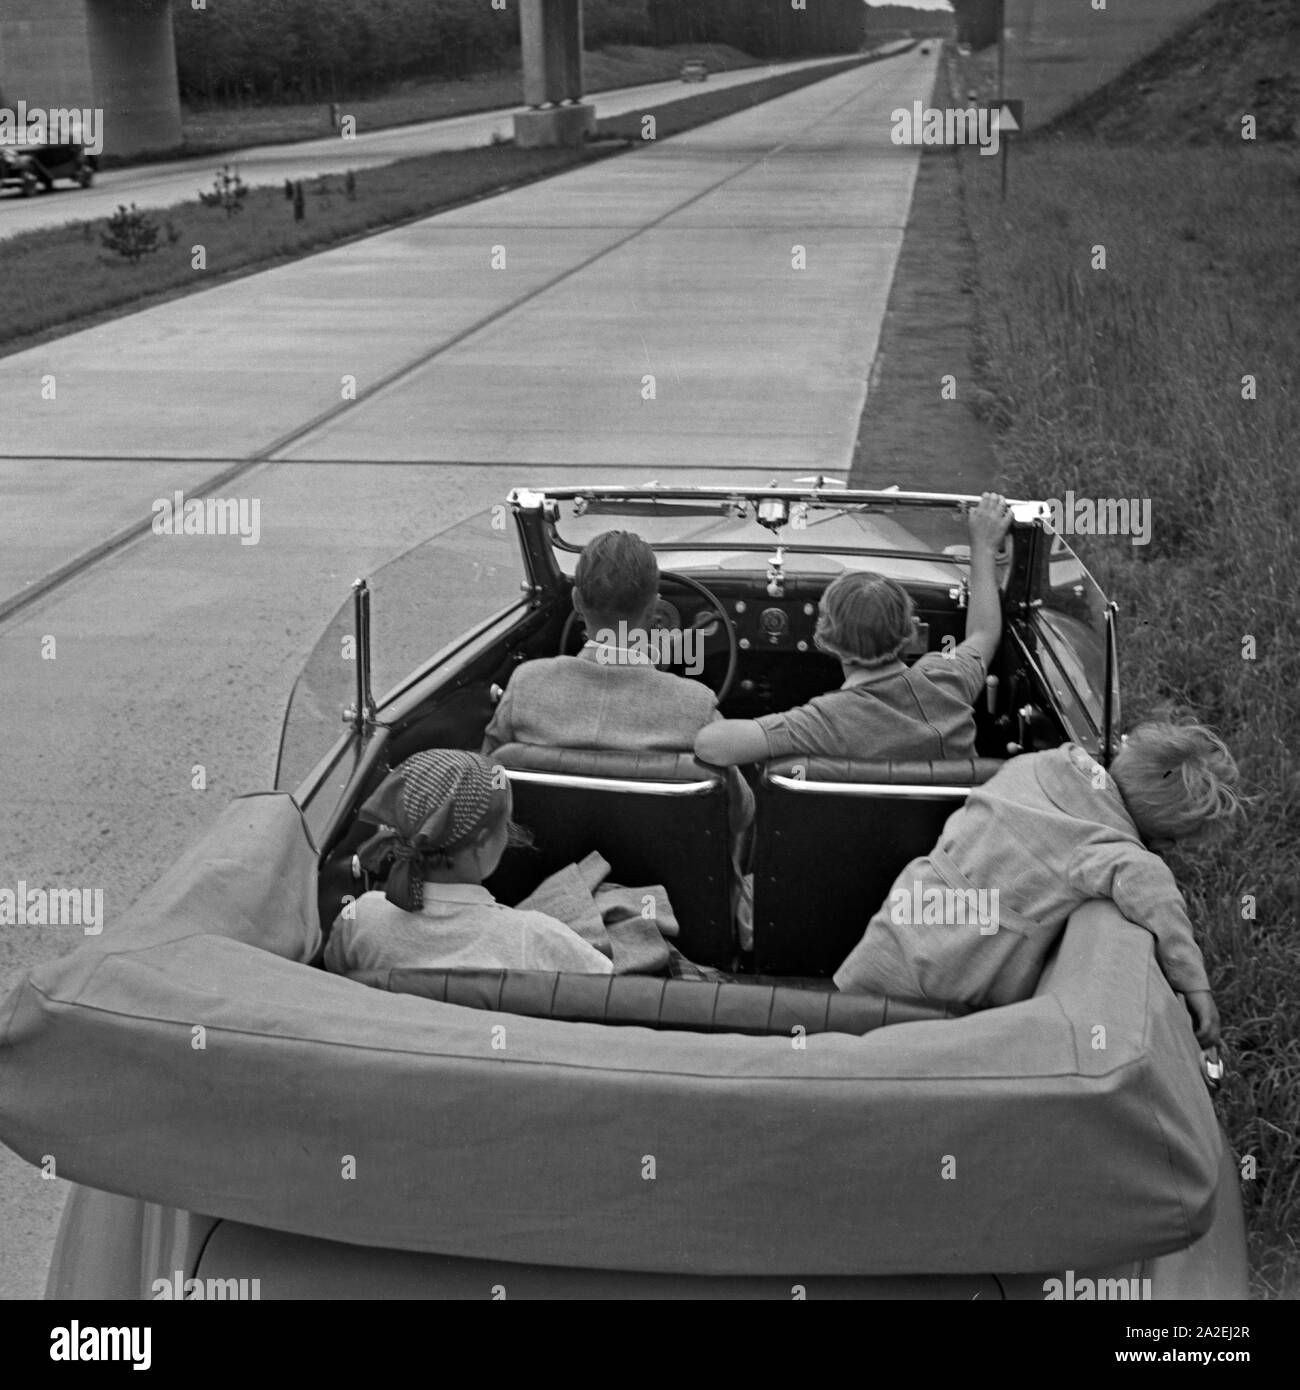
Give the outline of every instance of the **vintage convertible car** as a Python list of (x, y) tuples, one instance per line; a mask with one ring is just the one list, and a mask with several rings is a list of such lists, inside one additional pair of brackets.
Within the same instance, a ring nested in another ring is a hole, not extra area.
[(1031, 1000), (962, 1016), (932, 1002), (842, 995), (828, 981), (901, 866), (931, 845), (950, 810), (1006, 757), (1073, 739), (1105, 761), (1117, 742), (1118, 698), (1112, 608), (1036, 503), (1020, 503), (998, 570), (1007, 627), (978, 713), (978, 757), (957, 765), (809, 759), (756, 769), (754, 948), (741, 952), (730, 916), (724, 782), (688, 755), (511, 746), (498, 752), (538, 849), (508, 856), (490, 887), (515, 902), (545, 874), (596, 848), (624, 884), (662, 883), (677, 913), (683, 954), (732, 980), (431, 970), (392, 971), (378, 989), (322, 970), (322, 933), (368, 884), (358, 864), (358, 806), (391, 767), (420, 748), (475, 746), (517, 664), (578, 647), (571, 578), (582, 544), (604, 529), (633, 529), (655, 545), (663, 571), (661, 625), (732, 716), (787, 708), (839, 683), (839, 669), (812, 646), (817, 599), (830, 578), (854, 566), (890, 573), (918, 603), (917, 653), (961, 638), (968, 592), (967, 497), (839, 490), (821, 481), (787, 488), (576, 487), (515, 491), (500, 508), (436, 535), (356, 586), (296, 682), (282, 733), (276, 790), (240, 799), (119, 924), (67, 957), (35, 969), (0, 1008), (0, 1138), (34, 1164), (50, 1156), (73, 1183), (49, 1277), (51, 1297), (239, 1296), (282, 1297), (519, 1296), (1105, 1298), (1245, 1296), (1247, 1268), (1239, 1190), (1186, 1011), (1157, 968), (1149, 935), (1100, 902), (1073, 916)]
[(99, 160), (78, 142), (14, 146), (0, 146), (0, 188), (16, 188), (24, 197), (31, 196), (39, 189), (52, 190), (56, 179), (69, 179), (85, 189), (92, 185)]

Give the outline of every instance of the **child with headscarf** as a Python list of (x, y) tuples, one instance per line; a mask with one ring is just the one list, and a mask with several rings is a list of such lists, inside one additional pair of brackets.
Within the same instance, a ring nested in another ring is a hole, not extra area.
[(610, 974), (613, 963), (568, 926), (542, 913), (514, 909), (498, 903), (482, 883), (496, 868), (507, 846), (523, 842), (526, 836), (511, 820), (512, 802), (509, 781), (481, 755), (458, 750), (432, 750), (415, 754), (393, 770), (360, 810), (360, 818), (380, 828), (358, 851), (361, 864), (372, 873), (388, 872), (385, 892), (367, 892), (336, 918), (324, 956), (328, 970), (363, 977), (398, 968), (496, 968)]

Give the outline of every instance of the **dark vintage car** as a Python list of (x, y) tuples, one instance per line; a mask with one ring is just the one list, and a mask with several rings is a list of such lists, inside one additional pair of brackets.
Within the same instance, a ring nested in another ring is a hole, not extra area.
[(682, 953), (735, 978), (720, 980), (456, 970), (393, 970), (378, 989), (322, 970), (322, 934), (370, 883), (358, 863), (358, 807), (393, 766), (422, 748), (477, 748), (501, 692), (520, 663), (578, 648), (571, 579), (581, 546), (604, 529), (634, 529), (655, 547), (664, 571), (658, 624), (700, 643), (699, 671), (731, 716), (787, 709), (839, 684), (840, 669), (812, 645), (816, 606), (826, 583), (849, 568), (891, 574), (916, 598), (916, 655), (961, 638), (968, 595), (967, 497), (836, 490), (821, 482), (786, 488), (571, 487), (515, 491), (500, 508), (434, 536), (356, 586), (295, 684), (282, 733), (276, 789), (241, 799), (109, 932), (31, 974), (0, 1007), (0, 1139), (34, 1164), (53, 1154), (72, 1187), (49, 1277), (50, 1297), (503, 1297), (1226, 1298), (1247, 1292), (1240, 1192), (1187, 1013), (1156, 965), (1152, 938), (1103, 901), (1085, 904), (1068, 923), (1031, 1000), (957, 1017), (933, 1002), (838, 994), (828, 980), (903, 865), (932, 845), (948, 813), (1008, 756), (1073, 739), (1104, 761), (1115, 747), (1119, 703), (1111, 606), (1036, 503), (1019, 503), (998, 572), (1006, 629), (978, 715), (978, 758), (957, 765), (808, 759), (755, 768), (754, 947), (742, 952), (731, 918), (724, 779), (689, 756), (516, 746), (498, 752), (537, 849), (510, 852), (489, 887), (515, 903), (544, 875), (598, 849), (624, 884), (662, 883), (678, 916)]
[(88, 152), (80, 142), (39, 144), (0, 145), (0, 188), (16, 189), (24, 196), (30, 196), (40, 189), (51, 190), (57, 180), (69, 180), (84, 188), (91, 187), (98, 164), (97, 156)]

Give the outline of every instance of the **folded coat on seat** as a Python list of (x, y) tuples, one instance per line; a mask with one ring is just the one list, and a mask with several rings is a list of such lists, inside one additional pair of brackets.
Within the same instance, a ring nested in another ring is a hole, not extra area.
[(541, 912), (560, 920), (613, 961), (615, 974), (662, 974), (669, 973), (673, 954), (665, 938), (678, 936), (678, 925), (665, 889), (661, 886), (626, 887), (607, 881), (611, 865), (595, 851), (576, 864), (571, 864), (551, 875), (519, 905), (521, 909)]

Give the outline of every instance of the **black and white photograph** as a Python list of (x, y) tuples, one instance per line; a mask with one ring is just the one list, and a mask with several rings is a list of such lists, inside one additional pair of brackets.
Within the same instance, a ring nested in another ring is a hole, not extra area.
[(0, 0), (0, 1316), (34, 1369), (80, 1360), (172, 1375), (196, 1365), (184, 1301), (222, 1302), (210, 1368), (237, 1366), (261, 1302), (887, 1301), (877, 1332), (965, 1370), (979, 1312), (932, 1339), (928, 1304), (1089, 1303), (1089, 1310), (1015, 1313), (991, 1370), (1029, 1369), (1054, 1342), (1078, 1367), (1263, 1362), (1270, 1308), (1300, 1294), (1300, 0)]

